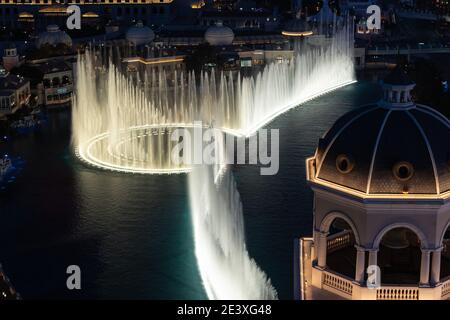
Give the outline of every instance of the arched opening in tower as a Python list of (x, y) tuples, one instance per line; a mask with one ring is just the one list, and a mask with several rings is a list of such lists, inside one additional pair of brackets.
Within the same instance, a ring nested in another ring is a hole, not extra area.
[(354, 279), (356, 264), (356, 259), (355, 236), (353, 231), (349, 224), (344, 220), (340, 218), (335, 218), (331, 224), (327, 240), (327, 267), (333, 271)]
[(412, 231), (410, 229), (401, 227), (393, 229), (384, 234), (379, 247), (378, 260), (378, 266), (380, 267), (382, 284), (418, 284), (420, 279), (421, 255), (421, 244), (417, 235)]

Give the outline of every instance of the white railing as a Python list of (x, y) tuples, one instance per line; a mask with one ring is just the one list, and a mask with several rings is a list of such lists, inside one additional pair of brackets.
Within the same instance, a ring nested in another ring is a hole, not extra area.
[(336, 275), (327, 271), (324, 271), (322, 275), (322, 282), (323, 286), (331, 288), (345, 294), (346, 295), (348, 295), (348, 298), (351, 298), (353, 290), (353, 285), (352, 280), (344, 278), (343, 276)]
[(352, 236), (352, 234), (350, 230), (345, 230), (343, 231), (332, 235), (327, 238), (327, 252), (329, 253), (342, 249), (351, 245), (353, 241)]
[(444, 281), (441, 287), (441, 299), (449, 299), (450, 297), (450, 278), (446, 278), (448, 279)]
[(376, 299), (379, 300), (419, 300), (419, 288), (415, 287), (382, 287), (378, 289), (377, 290), (376, 295)]

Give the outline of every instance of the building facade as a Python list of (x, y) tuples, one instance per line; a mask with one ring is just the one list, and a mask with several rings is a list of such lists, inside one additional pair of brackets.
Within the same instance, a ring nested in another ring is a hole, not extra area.
[(153, 24), (158, 25), (169, 22), (173, 18), (175, 10), (172, 4), (173, 0), (71, 0), (67, 1), (59, 0), (0, 0), (0, 24), (6, 27), (13, 28), (29, 26), (34, 26), (38, 29), (44, 30), (46, 26), (51, 24), (64, 25), (68, 16), (66, 8), (70, 5), (79, 5), (82, 15), (82, 21), (101, 17), (107, 20), (130, 22), (136, 20), (141, 20), (145, 22), (149, 25)]
[(29, 103), (30, 95), (30, 82), (26, 79), (20, 76), (14, 75), (9, 74), (4, 68), (0, 72), (0, 117), (12, 114), (16, 112), (19, 108)]
[(48, 107), (52, 107), (64, 105), (70, 103), (73, 90), (73, 74), (71, 66), (67, 62), (60, 60), (56, 60), (37, 65), (42, 74), (42, 82), (38, 86), (38, 101), (42, 104)]

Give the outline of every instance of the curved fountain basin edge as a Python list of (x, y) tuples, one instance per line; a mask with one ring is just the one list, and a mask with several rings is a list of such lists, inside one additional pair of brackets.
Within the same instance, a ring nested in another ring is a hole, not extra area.
[[(192, 167), (169, 169), (160, 169), (134, 168), (118, 165), (103, 161), (92, 155), (91, 148), (95, 143), (103, 139), (109, 135), (108, 131), (92, 137), (85, 145), (80, 145), (75, 147), (75, 154), (80, 160), (89, 165), (103, 170), (117, 172), (140, 174), (163, 174), (161, 175), (188, 173), (192, 171)], [(239, 130), (223, 127), (219, 129), (223, 132), (234, 136), (247, 138), (255, 134), (260, 129), (271, 122), (280, 115), (294, 108), (301, 106), (307, 102), (349, 85), (357, 82), (357, 80), (351, 80), (339, 85), (331, 87), (325, 90), (301, 100), (287, 105), (276, 112), (265, 118), (256, 125), (246, 130)], [(163, 127), (192, 128), (197, 127), (208, 128), (208, 126), (199, 126), (192, 123), (171, 123), (165, 124), (142, 125), (130, 127), (125, 129), (121, 129), (121, 132), (133, 131), (134, 130)]]

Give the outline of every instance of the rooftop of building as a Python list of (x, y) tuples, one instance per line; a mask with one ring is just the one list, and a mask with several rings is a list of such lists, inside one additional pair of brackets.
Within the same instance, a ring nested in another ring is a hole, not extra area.
[(12, 74), (6, 74), (8, 75), (0, 76), (0, 90), (16, 90), (24, 86), (29, 81), (28, 79), (21, 76), (16, 75)]
[(450, 193), (450, 131), (450, 121), (431, 107), (416, 104), (409, 100), (409, 93), (394, 90), (410, 90), (414, 84), (401, 69), (395, 69), (383, 82), (393, 92), (386, 92), (387, 96), (391, 94), (404, 95), (405, 100), (401, 103), (387, 101), (385, 97), (379, 102), (353, 110), (341, 117), (320, 140), (314, 159), (315, 165), (315, 175), (312, 180), (347, 193), (355, 192), (365, 197), (398, 195), (403, 197), (414, 196), (448, 197)]

